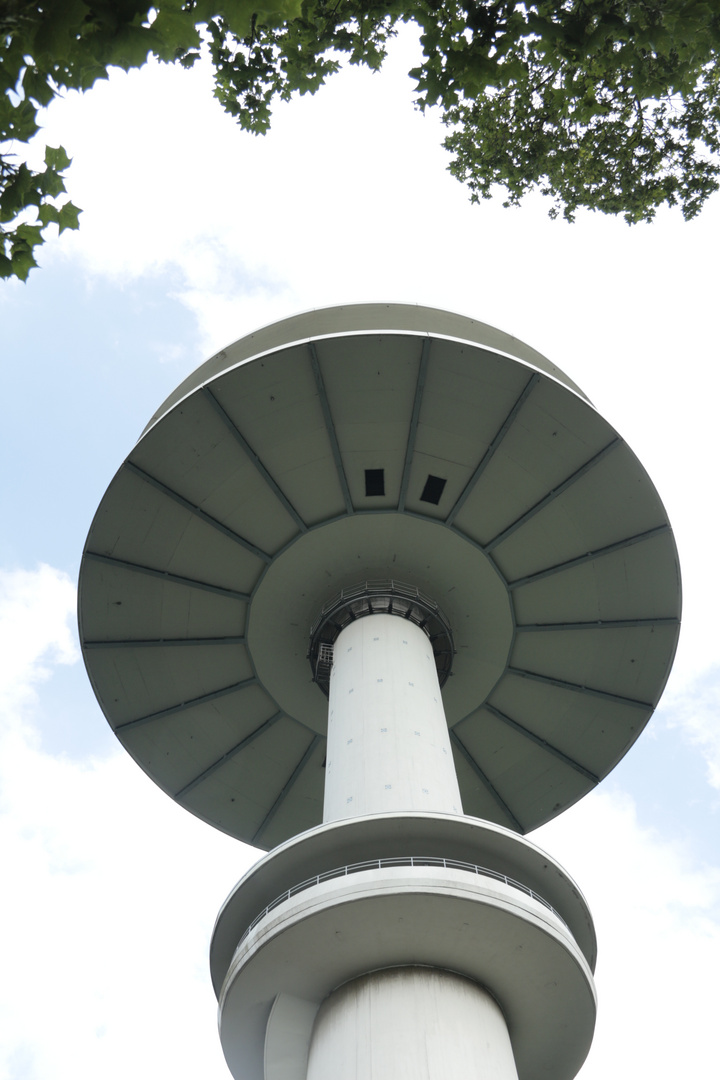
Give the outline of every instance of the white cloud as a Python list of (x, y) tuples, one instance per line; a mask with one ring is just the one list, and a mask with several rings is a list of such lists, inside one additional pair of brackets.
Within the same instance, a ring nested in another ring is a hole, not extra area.
[[(87, 95), (70, 94), (47, 113), (45, 138), (65, 144), (74, 158), (69, 183), (73, 200), (84, 208), (80, 234), (62, 237), (60, 247), (84, 258), (93, 271), (119, 278), (170, 265), (180, 269), (179, 293), (198, 318), (210, 352), (279, 314), (330, 303), (382, 298), (431, 302), (457, 308), (477, 308), (479, 284), (506, 276), (510, 286), (518, 271), (516, 254), (497, 231), (508, 219), (497, 205), (469, 211), (467, 192), (445, 172), (449, 159), (440, 144), (444, 131), (436, 115), (418, 113), (412, 106), (412, 84), (407, 75), (417, 44), (409, 29), (395, 45), (381, 77), (354, 67), (334, 76), (320, 93), (277, 106), (270, 133), (262, 138), (243, 133), (213, 98), (210, 70), (200, 65), (189, 72), (154, 64), (129, 74), (117, 72)], [(542, 233), (547, 227), (545, 205), (535, 219)], [(463, 244), (463, 258), (458, 260), (458, 240)]]
[(1, 573), (0, 638), (4, 652), (3, 707), (0, 728), (0, 849), (3, 853), (3, 887), (0, 891), (0, 929), (3, 978), (0, 982), (0, 1076), (5, 1080), (84, 1080), (100, 1075), (115, 1080), (132, 1075), (140, 1080), (172, 1075), (178, 1078), (227, 1077), (215, 1031), (215, 1004), (207, 972), (207, 944), (215, 913), (229, 888), (254, 858), (252, 851), (192, 819), (158, 791), (120, 750), (105, 758), (78, 762), (42, 751), (32, 720), (52, 707), (52, 667), (78, 659), (73, 635), (75, 589), (66, 576), (44, 565), (37, 570)]
[(599, 1080), (612, 1076), (622, 1080), (643, 1076), (671, 1080), (679, 1075), (710, 1075), (715, 1059), (716, 972), (720, 963), (720, 866), (698, 866), (679, 844), (670, 842), (639, 822), (632, 799), (621, 792), (599, 791), (530, 837), (560, 859), (587, 897), (597, 928), (599, 956), (597, 974), (599, 1009), (595, 1041), (579, 1080)]
[[(3, 745), (4, 758), (14, 772), (11, 784), (3, 767), (5, 813), (0, 816), (4, 885), (0, 906), (4, 931), (2, 989), (0, 993), (0, 1077), (86, 1080), (99, 1075), (115, 1080), (131, 1075), (141, 1080), (170, 1075), (178, 1078), (227, 1077), (215, 1032), (215, 1005), (207, 970), (207, 946), (215, 912), (234, 880), (250, 861), (240, 846), (194, 822), (190, 822), (119, 752), (108, 760), (75, 764), (15, 743)], [(30, 1062), (26, 1070), (15, 1072), (14, 1060)]]
[(682, 729), (693, 744), (699, 748), (706, 762), (708, 783), (716, 789), (720, 789), (720, 666), (716, 665), (694, 677), (679, 683), (677, 690), (671, 689), (663, 703), (663, 713), (669, 726)]
[(75, 587), (67, 575), (43, 563), (37, 570), (0, 571), (0, 655), (3, 661), (0, 671), (0, 710), (9, 718), (11, 711), (34, 697), (33, 684), (49, 678), (52, 663), (71, 664), (76, 662), (80, 655), (69, 621), (75, 610)]

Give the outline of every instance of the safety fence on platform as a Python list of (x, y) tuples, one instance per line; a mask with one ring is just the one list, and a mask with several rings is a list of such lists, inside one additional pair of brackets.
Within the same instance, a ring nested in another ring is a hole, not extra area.
[(414, 586), (392, 579), (382, 580), (366, 580), (345, 588), (326, 603), (310, 629), (310, 643), (308, 653), (315, 681), (325, 695), (329, 694), (329, 683), (333, 660), (333, 647), (342, 630), (364, 616), (389, 614), (401, 617), (421, 628), (431, 642), (441, 689), (450, 675), (455, 652), (453, 634), (449, 621), (435, 601)]
[(425, 856), (398, 856), (364, 861), (335, 868), (318, 874), (308, 878), (280, 894), (258, 914), (242, 935), (240, 944), (256, 926), (274, 909), (297, 894), (324, 882), (364, 871), (397, 867), (434, 867), (458, 870), (497, 880), (528, 895), (554, 914), (565, 925), (565, 921), (549, 902), (529, 887), (518, 881), (493, 869), (458, 860)]

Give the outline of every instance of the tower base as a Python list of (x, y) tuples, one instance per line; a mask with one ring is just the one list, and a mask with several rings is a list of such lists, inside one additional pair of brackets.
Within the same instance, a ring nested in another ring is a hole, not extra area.
[(517, 1072), (504, 1016), (491, 995), (469, 979), (448, 971), (419, 967), (405, 967), (372, 972), (337, 988), (324, 1002), (318, 1012), (313, 1031), (306, 1080), (497, 1080), (517, 1080)]

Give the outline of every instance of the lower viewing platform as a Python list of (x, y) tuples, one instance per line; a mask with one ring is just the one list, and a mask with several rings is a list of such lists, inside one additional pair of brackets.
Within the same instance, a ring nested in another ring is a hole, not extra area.
[[(421, 968), (462, 978), (493, 998), (505, 1019), (519, 1080), (571, 1078), (579, 1070), (591, 1043), (596, 1009), (592, 970), (595, 959), (595, 939), (589, 912), (580, 892), (558, 864), (529, 842), (502, 828), (468, 818), (423, 814), (392, 814), (330, 823), (300, 835), (261, 859), (230, 895), (219, 915), (211, 946), (211, 964), (220, 1006), (221, 1041), (232, 1073), (244, 1080), (305, 1080), (312, 1034), (322, 1002), (334, 1000), (337, 989), (369, 974), (399, 969)], [(374, 978), (373, 993), (379, 993), (387, 980)], [(286, 1062), (278, 1073), (272, 1064), (274, 1060)]]

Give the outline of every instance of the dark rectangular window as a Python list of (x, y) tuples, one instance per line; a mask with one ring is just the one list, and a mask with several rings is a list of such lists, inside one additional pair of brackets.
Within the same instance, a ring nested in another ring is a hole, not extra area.
[(365, 492), (366, 496), (383, 496), (385, 493), (384, 480), (384, 469), (365, 469)]
[(426, 481), (423, 491), (421, 495), (421, 500), (438, 506), (440, 500), (447, 480), (429, 474)]

